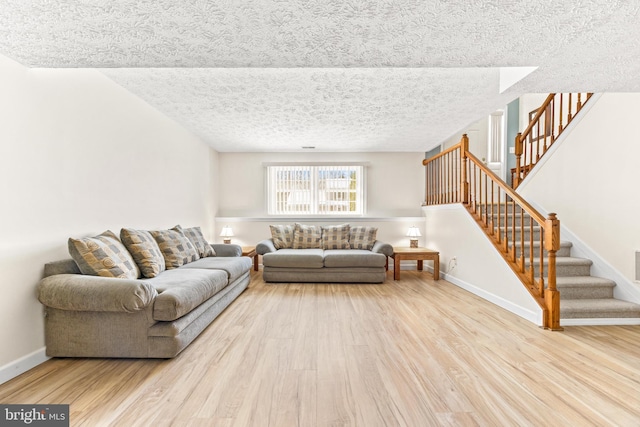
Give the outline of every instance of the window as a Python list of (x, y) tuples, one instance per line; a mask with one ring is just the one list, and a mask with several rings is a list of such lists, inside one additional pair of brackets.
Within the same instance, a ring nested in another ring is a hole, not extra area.
[(267, 165), (268, 214), (273, 215), (362, 215), (364, 211), (364, 166), (355, 164), (344, 165), (338, 164), (330, 165)]

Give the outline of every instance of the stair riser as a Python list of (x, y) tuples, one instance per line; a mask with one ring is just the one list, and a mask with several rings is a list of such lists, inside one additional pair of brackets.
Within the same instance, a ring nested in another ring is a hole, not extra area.
[[(556, 265), (556, 277), (565, 277), (586, 276), (590, 276), (590, 265)], [(547, 267), (545, 265), (545, 270)]]
[(591, 287), (587, 288), (583, 287), (557, 287), (560, 292), (561, 299), (590, 299), (613, 298), (613, 288), (609, 286), (605, 286), (601, 287)]
[[(556, 257), (567, 257), (571, 256), (571, 246), (561, 246), (556, 253)], [(534, 244), (534, 248), (533, 253), (535, 258), (539, 257), (539, 244)], [(525, 243), (525, 256), (529, 257), (529, 247)], [(521, 256), (520, 255), (520, 248), (517, 244), (516, 251), (517, 257)], [(548, 257), (548, 251), (543, 251), (544, 257)]]
[[(493, 214), (497, 213), (504, 214), (506, 209), (507, 215), (513, 215), (513, 207), (511, 203), (507, 205), (502, 203), (499, 205), (493, 205)], [(491, 205), (486, 206), (484, 205), (477, 205), (476, 207), (479, 212), (485, 212), (485, 208), (490, 214), (492, 211)], [(520, 208), (516, 206), (516, 215), (520, 215), (522, 212)], [(474, 207), (471, 203), (469, 207)], [(525, 215), (527, 215), (526, 213), (525, 211)]]
[[(505, 218), (502, 214), (499, 219), (496, 214), (493, 217), (494, 224), (499, 222), (499, 226), (503, 226), (506, 220), (509, 227), (513, 224), (513, 217), (510, 215)], [(525, 217), (524, 220), (521, 219), (520, 216), (516, 216), (515, 221), (516, 219), (516, 224), (518, 227), (521, 223), (523, 221), (525, 226), (529, 226), (531, 222), (531, 218), (528, 216)], [(491, 214), (490, 217), (491, 219)]]
[[(540, 241), (540, 229), (538, 228), (533, 230), (533, 235), (530, 229), (526, 228), (523, 230), (516, 228), (515, 233), (515, 237), (518, 241), (521, 240), (522, 230), (524, 232), (524, 241), (526, 242), (530, 241), (532, 234), (534, 242)], [(513, 235), (513, 231), (510, 226), (507, 230), (507, 237), (511, 240)], [(504, 229), (500, 229), (501, 236), (504, 236)]]

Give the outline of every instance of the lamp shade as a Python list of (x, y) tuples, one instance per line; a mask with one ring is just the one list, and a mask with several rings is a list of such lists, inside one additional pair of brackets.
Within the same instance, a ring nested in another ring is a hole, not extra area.
[(411, 237), (421, 237), (421, 234), (419, 228), (415, 226), (411, 226), (408, 231), (406, 235), (406, 236)]
[(229, 226), (224, 226), (222, 229), (220, 236), (223, 237), (223, 242), (226, 243), (230, 243), (231, 239), (230, 238), (234, 235), (231, 227)]

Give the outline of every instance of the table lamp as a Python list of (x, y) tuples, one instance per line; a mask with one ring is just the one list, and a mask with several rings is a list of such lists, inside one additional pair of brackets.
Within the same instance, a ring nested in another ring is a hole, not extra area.
[(417, 248), (418, 246), (418, 237), (421, 237), (421, 234), (419, 228), (415, 226), (411, 226), (408, 231), (406, 235), (411, 238), (410, 239), (410, 247), (413, 248)]
[(234, 235), (231, 227), (229, 226), (224, 226), (222, 229), (220, 236), (223, 237), (223, 241), (226, 245), (231, 243), (231, 237)]

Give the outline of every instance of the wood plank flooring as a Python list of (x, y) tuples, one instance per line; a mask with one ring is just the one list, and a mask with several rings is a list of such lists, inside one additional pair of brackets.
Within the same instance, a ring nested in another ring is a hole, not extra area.
[(548, 332), (443, 280), (435, 282), (427, 272), (403, 271), (401, 281), (393, 281), (391, 272), (383, 285), (265, 284), (254, 271), (251, 286), (177, 358), (169, 360), (52, 359), (0, 387), (0, 403), (70, 404), (71, 425), (78, 426), (425, 426), (640, 426), (640, 326), (566, 327), (564, 332)]

